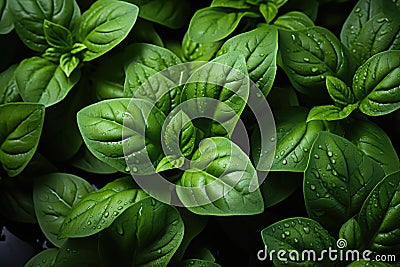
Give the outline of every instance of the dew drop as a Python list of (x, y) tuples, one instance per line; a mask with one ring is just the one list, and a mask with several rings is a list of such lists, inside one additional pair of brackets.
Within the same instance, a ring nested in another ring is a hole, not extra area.
[(271, 142), (275, 142), (276, 140), (276, 138), (272, 137), (270, 139)]
[(306, 152), (308, 151), (308, 148), (303, 148), (303, 151)]
[(160, 250), (159, 248), (157, 251), (158, 254), (161, 254), (162, 252), (161, 248)]
[(361, 7), (360, 9), (359, 7), (355, 9), (355, 13), (359, 13), (361, 11)]
[(300, 241), (296, 238), (294, 238), (294, 242), (297, 243)]
[(91, 223), (93, 222), (89, 221), (88, 220), (87, 225), (91, 225)]
[(314, 191), (316, 190), (316, 186), (314, 185), (310, 185), (310, 189)]
[(333, 152), (329, 151), (327, 153), (328, 157), (332, 157), (333, 156)]
[(286, 236), (283, 232), (281, 235), (282, 240), (283, 239), (287, 238), (286, 237)]
[(318, 145), (318, 148), (321, 149), (322, 149), (322, 145)]
[(287, 160), (285, 158), (282, 162), (283, 165), (286, 165), (287, 164)]
[(309, 227), (303, 227), (303, 228), (304, 231), (307, 235), (310, 231)]
[(113, 214), (115, 216), (117, 216), (119, 213), (120, 212), (114, 211)]
[(130, 169), (127, 165), (125, 168), (125, 172), (129, 172), (130, 170)]
[(133, 166), (132, 171), (136, 173), (137, 171), (138, 173), (138, 170), (135, 166), (134, 168)]
[(314, 157), (315, 159), (319, 159), (319, 155), (317, 154), (315, 154)]
[(318, 71), (318, 67), (312, 67), (311, 69), (311, 73), (312, 72), (314, 73)]
[(258, 55), (261, 57), (265, 57), (265, 54), (262, 53)]
[(305, 57), (302, 59), (306, 62), (309, 62), (311, 60), (309, 58)]
[(116, 209), (121, 210), (123, 209), (123, 206), (120, 206)]
[(334, 160), (333, 158), (331, 161), (332, 164), (335, 164), (336, 162), (335, 158)]
[(290, 235), (290, 231), (284, 231), (284, 233), (287, 237), (288, 236)]

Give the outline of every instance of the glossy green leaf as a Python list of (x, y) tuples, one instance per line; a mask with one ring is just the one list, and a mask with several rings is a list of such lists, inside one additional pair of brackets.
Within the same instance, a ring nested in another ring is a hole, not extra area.
[(7, 34), (11, 32), (14, 28), (13, 19), (8, 5), (9, 5), (8, 0), (0, 0), (0, 34)]
[(98, 159), (89, 151), (85, 145), (83, 145), (80, 150), (78, 154), (73, 159), (71, 164), (75, 167), (82, 170), (90, 173), (103, 174), (110, 174), (115, 173), (118, 171), (104, 162)]
[(244, 0), (213, 0), (210, 6), (213, 7), (223, 7), (228, 8), (243, 9), (247, 9), (251, 7), (251, 5), (246, 2), (248, 1)]
[(184, 158), (182, 157), (178, 157), (171, 155), (169, 156), (165, 156), (158, 164), (156, 168), (156, 172), (160, 172), (174, 169), (182, 167), (184, 164)]
[(303, 30), (295, 31), (280, 31), (279, 38), (280, 47), (282, 58), (282, 65), (292, 84), (299, 91), (310, 96), (317, 95), (321, 96), (325, 93), (322, 89), (325, 83), (325, 77), (329, 75), (339, 77), (345, 79), (350, 75), (349, 62), (343, 47), (340, 42), (332, 32), (324, 28), (318, 27), (310, 27)]
[(72, 30), (77, 26), (80, 15), (80, 10), (75, 0), (54, 0), (50, 1), (46, 0), (14, 0), (9, 2), (9, 7), (14, 18), (14, 24), (16, 31), (22, 42), (31, 49), (38, 52), (44, 52), (48, 46), (44, 32), (44, 22), (47, 20), (65, 27), (66, 28)]
[(363, 239), (360, 226), (356, 219), (352, 218), (345, 223), (344, 223), (340, 229), (339, 234), (339, 238), (347, 241), (347, 244), (346, 249), (359, 249), (361, 248)]
[(222, 41), (211, 42), (205, 43), (200, 43), (196, 42), (189, 38), (188, 34), (187, 32), (184, 36), (182, 43), (182, 48), (184, 59), (187, 61), (207, 61), (213, 58), (213, 57), (217, 52), (221, 46), (222, 45)]
[(189, 170), (185, 171), (179, 183), (182, 187), (177, 188), (178, 197), (189, 210), (197, 214), (206, 215), (217, 215), (221, 216), (234, 215), (247, 215), (260, 213), (264, 210), (264, 206), (261, 194), (258, 185), (257, 174), (252, 164), (246, 154), (235, 144), (228, 139), (223, 137), (215, 137), (205, 139), (199, 144), (199, 148), (193, 155)]
[(126, 0), (126, 1), (137, 5), (140, 11), (139, 16), (144, 19), (166, 26), (170, 28), (175, 29), (183, 27), (189, 20), (190, 8), (189, 2), (185, 1), (167, 0)]
[(220, 56), (200, 67), (196, 69), (183, 88), (182, 93), (181, 102), (190, 101), (184, 110), (187, 115), (194, 118), (203, 117), (215, 119), (215, 120), (195, 125), (208, 134), (213, 136), (220, 135), (231, 134), (238, 120), (238, 116), (243, 112), (247, 100), (249, 96), (249, 83), (244, 56), (236, 52), (231, 52)]
[(23, 60), (15, 71), (15, 78), (18, 90), (25, 102), (33, 102), (42, 104), (47, 107), (56, 104), (65, 98), (68, 93), (80, 79), (80, 70), (75, 71), (70, 77), (66, 76), (61, 67), (44, 58), (37, 57), (33, 57), (28, 59)]
[(400, 167), (400, 162), (397, 154), (392, 142), (389, 137), (384, 130), (377, 125), (367, 120), (358, 120), (348, 124), (345, 128), (345, 133), (344, 137), (352, 142), (365, 154), (380, 164), (387, 175), (395, 171), (397, 171)]
[(72, 266), (76, 267), (101, 266), (102, 263), (99, 254), (97, 246), (98, 242), (98, 235), (93, 236), (84, 238), (71, 238), (65, 241), (65, 242), (60, 248), (54, 261), (54, 266), (61, 267), (68, 267)]
[(111, 226), (99, 234), (99, 249), (103, 262), (110, 266), (114, 264), (116, 256), (120, 265), (127, 266), (166, 266), (179, 246), (183, 238), (184, 230), (184, 225), (179, 213), (174, 207), (165, 204), (157, 201), (151, 198), (147, 198), (138, 202), (128, 209), (115, 220)]
[[(297, 217), (295, 218), (289, 218), (275, 223), (262, 230), (261, 235), (264, 243), (268, 249), (268, 253), (272, 250), (277, 251), (283, 250), (286, 252), (283, 256), (287, 261), (278, 260), (277, 253), (273, 254), (268, 254), (263, 250), (259, 250), (258, 255), (262, 258), (269, 259), (271, 255), (274, 265), (279, 267), (284, 266), (297, 266), (301, 265), (306, 266), (310, 265), (315, 266), (334, 266), (334, 261), (330, 261), (329, 258), (323, 258), (322, 261), (316, 261), (318, 260), (322, 250), (327, 250), (335, 247), (335, 239), (317, 222), (308, 218)], [(296, 261), (296, 257), (301, 258), (301, 252), (311, 250), (316, 253), (307, 254), (310, 256), (308, 261)], [(299, 253), (289, 253), (293, 250)]]
[(92, 192), (81, 200), (77, 205), (73, 206), (71, 211), (64, 221), (60, 229), (59, 238), (72, 237), (83, 237), (92, 235), (101, 231), (110, 226), (115, 219), (128, 208), (141, 199), (148, 197), (142, 190), (135, 188), (132, 177), (128, 177), (124, 178), (118, 179), (108, 184), (100, 190)]
[(26, 263), (25, 263), (24, 267), (52, 267), (58, 252), (58, 248), (50, 248), (45, 250), (44, 250), (33, 257)]
[(163, 142), (169, 154), (173, 156), (181, 156), (186, 157), (190, 156), (193, 152), (196, 144), (197, 130), (188, 116), (182, 111), (180, 111), (175, 114), (167, 119), (167, 121), (163, 135), (164, 140)]
[(93, 191), (93, 187), (87, 182), (81, 178), (72, 174), (60, 173), (54, 173), (42, 176), (36, 181), (33, 190), (33, 197), (36, 215), (39, 225), (47, 239), (59, 248), (66, 240), (58, 239), (59, 230), (66, 217), (74, 206), (78, 203), (88, 194)]
[(276, 71), (277, 70), (276, 61), (278, 46), (278, 31), (273, 27), (264, 26), (245, 33), (240, 34), (233, 37), (226, 41), (219, 51), (219, 54), (225, 54), (234, 51), (240, 52), (245, 57), (247, 69), (249, 76), (256, 85), (263, 93), (265, 95), (267, 95), (271, 88), (275, 79)]
[(255, 13), (251, 12), (232, 10), (222, 8), (214, 7), (206, 7), (208, 8), (199, 9), (193, 16), (190, 23), (188, 31), (189, 38), (196, 42), (201, 43), (206, 43), (219, 41), (223, 39), (232, 33), (236, 28), (243, 17), (247, 16), (254, 17), (259, 16)]
[(360, 210), (362, 204), (372, 189), (384, 176), (384, 172), (380, 165), (367, 156), (353, 144), (349, 141), (339, 136), (326, 132), (321, 132), (318, 136), (314, 143), (310, 153), (310, 159), (304, 175), (304, 182), (303, 186), (304, 196), (307, 212), (311, 218), (316, 220), (329, 229), (337, 229)]
[(351, 104), (343, 108), (332, 105), (316, 106), (313, 107), (310, 111), (307, 118), (307, 122), (313, 121), (316, 120), (323, 120), (330, 121), (341, 120), (347, 118), (352, 112), (358, 108), (358, 103), (354, 104)]
[(335, 104), (341, 107), (344, 107), (355, 102), (355, 97), (350, 87), (349, 87), (341, 80), (333, 76), (327, 76), (326, 81), (326, 86), (328, 90), (328, 92)]
[(70, 31), (65, 27), (47, 20), (45, 20), (43, 25), (44, 33), (46, 40), (49, 45), (53, 47), (62, 49), (67, 50), (71, 49), (73, 44), (73, 37)]
[[(275, 154), (269, 153), (263, 157), (266, 163), (273, 161), (270, 171), (286, 171), (303, 172), (306, 168), (311, 147), (319, 132), (324, 131), (326, 126), (320, 121), (312, 121), (306, 124), (306, 121), (308, 110), (302, 107), (290, 107), (275, 111), (276, 137), (267, 138), (267, 142), (276, 142)], [(252, 139), (253, 158), (258, 160), (259, 155), (267, 153), (260, 151), (261, 146), (259, 133), (254, 133)], [(263, 167), (263, 163), (258, 163), (258, 170), (266, 171), (270, 168)]]
[(38, 145), (43, 125), (44, 117), (44, 106), (39, 104), (25, 103), (11, 103), (0, 105), (0, 114), (7, 114), (7, 116), (0, 116), (0, 161), (4, 170), (12, 177), (17, 175), (22, 172), (33, 156)]
[(353, 79), (353, 90), (356, 97), (360, 102), (360, 110), (364, 113), (371, 116), (378, 116), (390, 113), (400, 108), (400, 51), (396, 50), (392, 51), (387, 51), (377, 54), (366, 61), (356, 72)]
[(314, 22), (305, 14), (299, 11), (290, 11), (278, 17), (272, 24), (276, 26), (280, 29), (285, 30), (289, 30), (293, 31), (306, 29), (306, 28), (314, 26)]
[(276, 4), (268, 1), (267, 3), (263, 3), (259, 6), (259, 10), (260, 12), (263, 16), (266, 22), (269, 23), (274, 20), (274, 19), (278, 13), (278, 8)]
[(17, 88), (14, 76), (15, 71), (18, 65), (12, 65), (6, 70), (1, 73), (0, 74), (0, 104), (5, 104), (11, 102), (16, 102), (18, 101), (20, 97)]
[(87, 49), (84, 53), (83, 61), (90, 61), (106, 53), (120, 43), (128, 34), (135, 22), (139, 11), (138, 7), (129, 3), (121, 1), (97, 1), (86, 11), (82, 15), (76, 39), (87, 47)]
[(80, 62), (79, 58), (70, 54), (65, 54), (61, 56), (60, 61), (60, 66), (63, 71), (67, 77), (70, 77), (72, 72), (77, 68)]
[(400, 246), (400, 226), (398, 218), (400, 203), (400, 173), (399, 171), (387, 176), (380, 182), (376, 186), (365, 201), (358, 216), (357, 220), (359, 221), (363, 238), (367, 241), (365, 244), (369, 249), (378, 253), (398, 253)]
[(165, 118), (163, 114), (153, 106), (150, 102), (139, 99), (135, 99), (131, 103), (131, 99), (125, 98), (121, 98), (102, 101), (84, 108), (77, 114), (78, 125), (83, 137), (85, 143), (91, 152), (98, 158), (121, 172), (128, 172), (124, 151), (125, 145), (125, 151), (129, 152), (129, 160), (138, 161), (135, 168), (139, 168), (141, 173), (146, 172), (152, 168), (146, 161), (147, 153), (152, 161), (160, 160), (162, 150), (160, 138), (162, 124)]
[(395, 4), (391, 1), (380, 1), (360, 0), (354, 7), (350, 14), (347, 18), (343, 26), (340, 36), (342, 42), (349, 50), (353, 57), (357, 59), (357, 63), (361, 64), (370, 57), (380, 52), (395, 49), (400, 49), (400, 20), (398, 17), (398, 12)]
[(131, 45), (127, 49), (129, 52), (129, 62), (131, 62), (126, 68), (125, 73), (126, 75), (124, 87), (124, 97), (132, 97), (149, 100), (153, 103), (166, 115), (175, 107), (179, 104), (181, 89), (177, 86), (181, 73), (170, 73), (166, 71), (161, 73), (158, 73), (167, 68), (180, 64), (181, 60), (172, 52), (165, 48), (150, 44), (139, 43)]

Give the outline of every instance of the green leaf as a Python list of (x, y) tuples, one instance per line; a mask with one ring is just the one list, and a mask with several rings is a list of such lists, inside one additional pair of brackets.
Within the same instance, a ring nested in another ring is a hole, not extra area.
[(69, 213), (73, 206), (80, 202), (80, 200), (92, 191), (93, 191), (93, 187), (87, 182), (81, 178), (72, 174), (60, 173), (53, 173), (47, 175), (41, 176), (35, 183), (33, 190), (33, 198), (36, 216), (40, 227), (47, 239), (56, 246), (59, 247), (66, 241), (57, 237), (59, 233), (60, 227)]
[(0, 0), (0, 34), (7, 34), (11, 32), (14, 28), (13, 20), (12, 15), (9, 8), (9, 1), (7, 0)]
[(356, 219), (354, 218), (349, 219), (346, 223), (341, 226), (339, 233), (339, 237), (340, 239), (344, 239), (348, 242), (347, 243), (346, 249), (360, 249), (362, 245), (363, 239), (360, 226)]
[(242, 18), (246, 16), (253, 17), (258, 17), (258, 14), (251, 12), (244, 12), (215, 7), (205, 7), (207, 8), (200, 9), (194, 14), (190, 22), (188, 32), (189, 38), (196, 42), (201, 43), (206, 43), (219, 41), (223, 39), (229, 35), (235, 30)]
[[(244, 56), (237, 52), (231, 52), (218, 57), (211, 61), (196, 69), (185, 85), (182, 91), (181, 102), (189, 101), (183, 110), (189, 117), (194, 118), (202, 117), (215, 119), (212, 121), (205, 122), (194, 125), (205, 132), (207, 136), (211, 136), (231, 134), (237, 122), (240, 115), (243, 111), (249, 96), (249, 83)], [(209, 100), (214, 99), (214, 101)]]
[(71, 163), (74, 167), (90, 173), (103, 174), (110, 174), (115, 173), (118, 171), (104, 162), (96, 158), (88, 149), (85, 145), (83, 145), (78, 153), (74, 158)]
[(278, 17), (273, 23), (273, 25), (277, 26), (279, 29), (292, 31), (301, 30), (314, 26), (314, 22), (305, 14), (299, 11), (290, 11)]
[(44, 32), (45, 37), (48, 44), (53, 47), (61, 49), (68, 50), (72, 48), (73, 42), (73, 37), (71, 32), (65, 27), (56, 23), (54, 23), (45, 19), (43, 26)]
[(344, 24), (341, 31), (340, 36), (341, 41), (348, 49), (353, 57), (356, 58), (358, 65), (362, 64), (370, 57), (385, 50), (400, 49), (400, 22), (397, 9), (395, 5), (392, 1), (380, 1), (360, 0), (354, 7)]
[[(149, 102), (141, 99), (135, 99), (122, 98), (118, 99), (105, 100), (86, 107), (77, 113), (78, 125), (85, 143), (91, 152), (98, 158), (121, 172), (128, 172), (129, 168), (127, 167), (126, 160), (130, 162), (130, 167), (134, 166), (136, 172), (143, 174), (148, 173), (154, 173), (154, 168), (151, 162), (148, 162), (148, 156), (153, 163), (155, 163), (162, 158), (162, 149), (160, 137), (162, 125), (165, 119), (164, 115)], [(125, 158), (124, 151), (128, 154)]]
[(213, 7), (221, 7), (239, 9), (247, 9), (251, 8), (251, 5), (248, 4), (246, 0), (213, 0), (210, 6)]
[(326, 85), (329, 94), (332, 99), (337, 106), (344, 107), (355, 102), (355, 97), (350, 87), (349, 87), (341, 80), (333, 76), (327, 76), (326, 81)]
[[(277, 253), (273, 254), (273, 263), (278, 267), (291, 265), (296, 266), (300, 265), (307, 266), (334, 266), (334, 261), (330, 261), (329, 257), (318, 261), (322, 251), (335, 247), (335, 239), (317, 222), (308, 218), (297, 217), (295, 218), (289, 218), (275, 223), (262, 230), (261, 234), (263, 241), (269, 252), (272, 250), (277, 251), (284, 250), (286, 253), (282, 256), (288, 260), (286, 261), (282, 261), (277, 258)], [(294, 259), (298, 256), (301, 260), (301, 253), (310, 250), (315, 252), (308, 254), (311, 260), (298, 262)], [(257, 253), (260, 257), (264, 256), (269, 259), (270, 254), (266, 254), (266, 251), (261, 250)], [(294, 251), (299, 253), (290, 253), (290, 251)]]
[(81, 200), (77, 205), (73, 206), (71, 211), (65, 219), (60, 229), (59, 238), (83, 237), (95, 234), (110, 226), (117, 217), (136, 202), (144, 198), (149, 197), (141, 190), (135, 188), (132, 177), (125, 177), (109, 183), (100, 190), (92, 192)]
[(353, 144), (349, 141), (339, 136), (326, 132), (320, 132), (314, 143), (310, 153), (310, 159), (306, 170), (304, 174), (304, 182), (303, 186), (304, 196), (307, 212), (311, 218), (316, 220), (329, 229), (339, 230), (340, 225), (344, 223), (353, 216), (360, 210), (362, 204), (372, 189), (384, 177), (384, 171), (377, 163), (368, 157)]
[(176, 68), (171, 70), (172, 74), (169, 71), (159, 72), (167, 68), (180, 64), (181, 60), (172, 52), (165, 48), (149, 44), (132, 44), (127, 50), (133, 52), (128, 54), (130, 63), (125, 70), (126, 77), (124, 87), (124, 96), (145, 99), (153, 103), (166, 115), (181, 102), (178, 100), (180, 99), (181, 89), (177, 86), (181, 73), (175, 73)]
[(58, 24), (72, 31), (77, 26), (80, 16), (80, 10), (75, 0), (54, 0), (50, 1), (46, 0), (13, 0), (9, 2), (9, 7), (14, 19), (14, 24), (16, 31), (22, 42), (31, 49), (38, 52), (44, 52), (48, 46), (44, 31), (45, 20)]
[(260, 27), (251, 31), (237, 35), (227, 40), (221, 48), (218, 54), (224, 54), (235, 51), (240, 52), (245, 58), (249, 76), (256, 85), (266, 96), (272, 87), (275, 77), (277, 68), (276, 64), (276, 60), (278, 48), (278, 31), (273, 27), (263, 26), (265, 27)]
[(307, 118), (307, 122), (313, 121), (316, 120), (323, 120), (330, 121), (341, 120), (347, 118), (353, 111), (357, 109), (359, 104), (357, 103), (355, 104), (351, 104), (343, 108), (332, 105), (316, 106), (313, 107), (310, 111)]
[(259, 6), (259, 10), (260, 12), (263, 16), (266, 22), (268, 23), (272, 22), (278, 13), (278, 8), (275, 3), (271, 2), (266, 2), (268, 3), (263, 3)]
[(65, 241), (59, 250), (56, 257), (54, 261), (54, 266), (61, 267), (68, 267), (72, 266), (77, 267), (98, 266), (102, 265), (97, 246), (98, 246), (98, 237), (97, 235), (85, 238), (71, 238)]
[(217, 215), (221, 216), (236, 215), (244, 215), (257, 214), (263, 212), (264, 206), (261, 194), (258, 185), (257, 174), (247, 155), (235, 144), (228, 139), (223, 137), (213, 137), (205, 139), (199, 144), (199, 148), (193, 155), (189, 170), (185, 171), (179, 183), (182, 186), (177, 188), (178, 197), (189, 210), (197, 214), (204, 215)]
[(47, 107), (56, 104), (65, 98), (68, 93), (80, 79), (80, 71), (75, 72), (68, 78), (60, 67), (46, 59), (38, 57), (33, 57), (28, 59), (23, 60), (15, 71), (15, 78), (18, 90), (25, 102), (33, 102), (42, 104)]
[(376, 186), (365, 201), (357, 218), (361, 228), (361, 234), (366, 241), (364, 244), (373, 251), (379, 253), (398, 253), (400, 246), (400, 226), (398, 218), (400, 203), (400, 171), (387, 176), (381, 181)]
[(114, 221), (112, 225), (104, 231), (100, 233), (99, 240), (99, 250), (103, 261), (109, 266), (113, 265), (117, 256), (120, 265), (127, 266), (149, 266), (166, 266), (179, 246), (182, 241), (184, 232), (184, 225), (179, 213), (176, 208), (157, 201), (151, 198), (147, 198), (138, 202), (128, 209)]
[(187, 61), (207, 61), (211, 59), (215, 55), (222, 44), (222, 41), (211, 42), (201, 43), (196, 42), (189, 38), (189, 36), (187, 32), (186, 32), (183, 39), (182, 44), (182, 48), (184, 59)]
[(360, 102), (360, 110), (364, 113), (371, 116), (378, 116), (390, 113), (400, 108), (400, 50), (382, 52), (368, 59), (356, 72), (353, 79), (353, 90), (356, 97)]
[(11, 66), (0, 74), (0, 104), (5, 104), (11, 102), (16, 102), (18, 101), (20, 97), (17, 88), (14, 76), (15, 71), (18, 66), (17, 64)]
[(49, 248), (37, 254), (33, 257), (26, 263), (25, 263), (24, 267), (49, 267), (53, 266), (53, 264), (58, 252), (58, 248)]
[(169, 156), (165, 156), (158, 164), (156, 170), (157, 173), (164, 171), (170, 170), (182, 167), (184, 164), (184, 158), (182, 157), (171, 156), (173, 155)]
[(113, 1), (108, 0), (104, 1), (97, 1), (84, 13), (82, 15), (76, 37), (78, 41), (85, 45), (87, 49), (84, 53), (83, 61), (91, 61), (104, 54), (116, 46), (126, 37), (133, 26), (136, 20), (139, 10), (137, 6), (121, 1)]
[(263, 166), (262, 162), (257, 164), (257, 170), (266, 171), (285, 171), (304, 172), (307, 165), (311, 147), (319, 132), (324, 131), (325, 127), (323, 123), (319, 121), (312, 121), (306, 124), (306, 119), (308, 111), (306, 108), (300, 107), (288, 107), (288, 108), (275, 111), (276, 137), (267, 138), (267, 142), (276, 142), (275, 154), (260, 151), (261, 147), (259, 131), (254, 133), (252, 137), (252, 145), (253, 157), (257, 163), (258, 159), (261, 154), (264, 162), (273, 162), (271, 167), (267, 166)]
[(172, 156), (181, 157), (186, 157), (190, 156), (193, 152), (196, 146), (197, 130), (193, 124), (190, 118), (181, 109), (177, 113), (167, 118), (166, 123), (165, 129), (163, 133), (163, 143), (165, 144), (167, 151), (165, 152)]
[(310, 27), (303, 30), (297, 31), (280, 31), (279, 38), (280, 49), (282, 58), (282, 66), (289, 78), (293, 86), (302, 93), (311, 96), (324, 96), (325, 92), (321, 90), (324, 86), (325, 82), (325, 77), (329, 75), (338, 77), (346, 80), (347, 76), (352, 74), (348, 65), (349, 63), (344, 50), (340, 42), (332, 32), (324, 28), (318, 27)]
[(70, 77), (72, 73), (78, 66), (80, 62), (79, 58), (70, 54), (71, 53), (66, 53), (68, 54), (63, 54), (60, 58), (60, 67), (63, 71), (67, 77)]
[(382, 167), (386, 174), (389, 174), (396, 171), (400, 168), (400, 162), (395, 149), (392, 144), (392, 142), (386, 133), (377, 125), (367, 120), (358, 120), (350, 123), (346, 125), (344, 137), (351, 141), (353, 143), (365, 154), (369, 157), (376, 161)]
[(38, 145), (43, 125), (44, 117), (44, 106), (39, 104), (25, 103), (11, 103), (0, 105), (0, 114), (7, 114), (7, 116), (0, 116), (0, 161), (7, 174), (12, 177), (17, 175), (22, 172), (33, 156)]
[(189, 2), (185, 1), (167, 0), (128, 0), (126, 1), (135, 4), (139, 7), (139, 17), (168, 27), (174, 29), (180, 28), (186, 25), (188, 21), (190, 12), (190, 7)]

